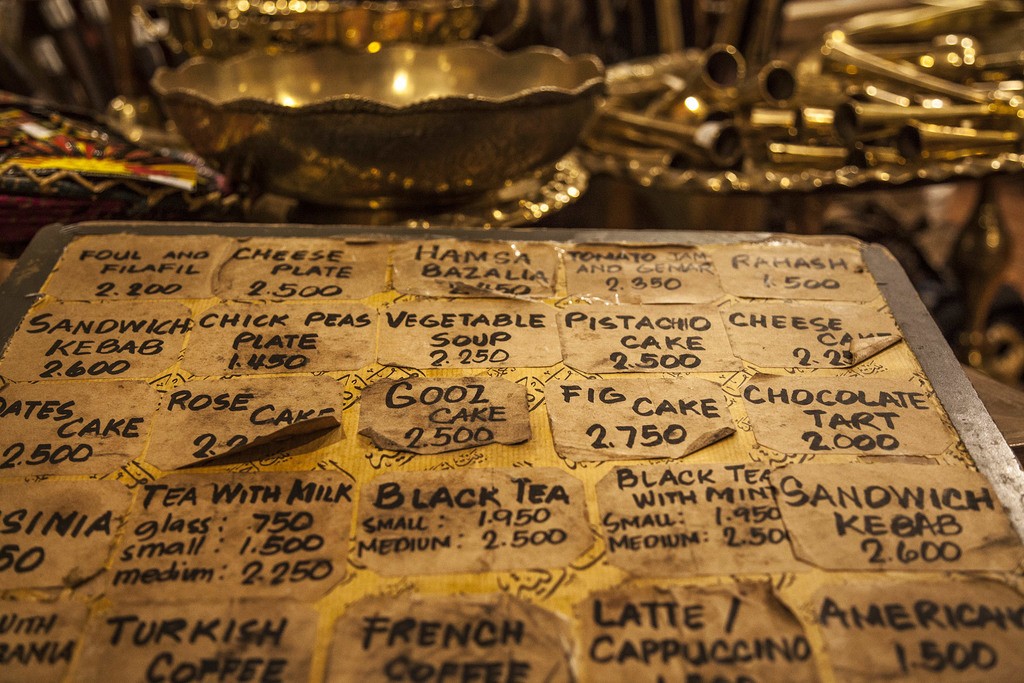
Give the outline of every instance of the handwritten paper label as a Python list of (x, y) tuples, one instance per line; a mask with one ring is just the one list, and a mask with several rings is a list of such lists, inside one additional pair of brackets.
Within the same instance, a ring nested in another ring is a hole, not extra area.
[(214, 270), (221, 261), (231, 242), (226, 238), (215, 236), (191, 235), (187, 239), (180, 236), (138, 235), (84, 235), (73, 240), (67, 247), (57, 267), (44, 288), (47, 293), (61, 299), (93, 300), (146, 298), (202, 299), (211, 296), (211, 283)]
[(512, 301), (469, 302), (421, 301), (394, 305), (382, 311), (379, 337), (378, 360), (382, 364), (418, 368), (537, 367), (546, 367), (561, 361), (561, 356), (555, 322), (555, 309), (540, 303)]
[(65, 481), (43, 480), (19, 484), (13, 483), (0, 486), (0, 518), (4, 558), (0, 565), (0, 583), (5, 589), (74, 587), (96, 575), (104, 565), (130, 502), (131, 493), (119, 483), (111, 481)]
[(395, 246), (393, 259), (394, 288), (401, 293), (429, 296), (549, 297), (554, 295), (558, 257), (553, 245), (531, 242), (470, 241), (450, 239), (401, 242)]
[(62, 601), (50, 603), (21, 601), (5, 601), (0, 604), (0, 678), (6, 681), (17, 681), (21, 683), (47, 683), (64, 679), (82, 635), (88, 610), (84, 604)]
[(841, 453), (871, 455), (901, 454), (922, 455), (942, 453), (954, 436), (939, 416), (938, 409), (920, 386), (898, 380), (866, 378), (845, 378), (840, 382), (833, 378), (781, 378), (763, 375), (752, 378), (743, 389), (743, 396), (757, 442), (761, 445), (785, 453)]
[(713, 249), (712, 253), (724, 290), (734, 295), (751, 298), (805, 299), (835, 301), (868, 301), (878, 296), (878, 290), (857, 249), (838, 245), (771, 243), (721, 246)]
[(89, 623), (89, 637), (85, 641), (80, 663), (75, 667), (75, 680), (268, 682), (308, 681), (316, 633), (317, 615), (310, 606), (286, 601), (249, 601), (188, 603), (174, 599), (177, 604), (128, 606), (117, 604), (93, 616)]
[(886, 314), (863, 305), (830, 302), (826, 304), (806, 303), (758, 302), (745, 301), (728, 306), (723, 312), (727, 330), (734, 352), (743, 359), (762, 367), (849, 368), (901, 341), (901, 337), (893, 319)]
[(597, 484), (597, 499), (610, 564), (640, 576), (675, 576), (687, 574), (718, 574), (796, 571), (802, 566), (794, 559), (769, 480), (770, 469), (739, 465), (621, 467), (606, 476)]
[(992, 488), (981, 474), (957, 467), (922, 465), (807, 464), (784, 467), (771, 475), (779, 506), (798, 558), (828, 569), (922, 571), (1011, 570), (1024, 558), (1024, 550)]
[(315, 600), (343, 578), (352, 510), (353, 481), (346, 474), (320, 471), (309, 473), (194, 474), (168, 476), (142, 486), (108, 572), (108, 593), (122, 600), (153, 600), (171, 594), (180, 598), (203, 599), (238, 595)]
[(327, 376), (296, 376), (288, 377), (237, 378), (193, 381), (173, 388), (164, 395), (154, 422), (154, 431), (145, 460), (164, 471), (203, 463), (264, 444), (331, 429), (338, 429), (341, 439), (340, 414), (344, 399), (344, 385)]
[(719, 386), (700, 379), (613, 378), (602, 380), (582, 380), (571, 383), (549, 383), (545, 390), (547, 407), (556, 450), (562, 456), (573, 460), (599, 462), (617, 458), (641, 459), (682, 457), (731, 435), (734, 431), (725, 396)]
[(191, 324), (189, 309), (179, 303), (163, 302), (70, 303), (46, 302), (30, 311), (12, 337), (0, 366), (0, 374), (12, 380), (65, 379), (148, 379), (166, 370), (176, 362)]
[(565, 566), (593, 544), (586, 516), (585, 495), (581, 481), (556, 468), (461, 469), (456, 478), (451, 471), (436, 471), (384, 474), (363, 487), (360, 501), (355, 556), (356, 561), (386, 576), (480, 572)]
[(358, 369), (370, 364), (373, 358), (376, 311), (361, 304), (283, 304), (270, 309), (260, 304), (221, 304), (196, 315), (196, 324), (183, 358), (183, 367), (195, 374), (205, 376), (218, 376), (230, 373), (239, 374), (330, 371)]
[(233, 242), (227, 259), (219, 269), (214, 280), (214, 293), (223, 299), (246, 300), (262, 299), (281, 300), (301, 300), (315, 298), (362, 299), (384, 290), (387, 269), (388, 247), (387, 243), (362, 243), (331, 239), (293, 238), (254, 238), (241, 238)]
[(869, 683), (876, 681), (961, 681), (977, 683), (1018, 680), (1024, 667), (1024, 649), (1019, 645), (1024, 634), (1024, 596), (1008, 587), (994, 582), (980, 581), (959, 582), (947, 581), (912, 582), (879, 581), (836, 584), (820, 591), (814, 604), (815, 620), (823, 634), (826, 650), (838, 680)]
[(763, 584), (741, 583), (730, 586), (703, 588), (676, 586), (619, 588), (593, 594), (576, 608), (577, 619), (582, 626), (583, 680), (615, 682), (626, 681), (817, 681), (817, 670), (810, 644), (798, 620)]
[(473, 377), (448, 379), (432, 378), (414, 378), (378, 381), (363, 390), (360, 400), (360, 433), (370, 438), (378, 448), (430, 454), (484, 446), (494, 443), (514, 444), (529, 440), (531, 432), (525, 387), (499, 378)]
[(733, 356), (725, 330), (717, 310), (709, 307), (689, 306), (660, 306), (654, 307), (590, 305), (573, 305), (559, 312), (559, 330), (566, 364), (584, 372), (650, 371), (655, 372), (703, 372), (740, 368), (740, 361)]
[(133, 381), (107, 382), (50, 382), (35, 384), (12, 384), (0, 389), (0, 476), (20, 476), (50, 474), (105, 474), (142, 454), (158, 400), (156, 391), (145, 382)]
[(703, 248), (686, 246), (598, 245), (569, 246), (563, 253), (568, 295), (619, 303), (709, 303), (723, 294), (711, 257)]
[(363, 683), (367, 681), (492, 681), (515, 682), (572, 680), (569, 625), (553, 613), (506, 595), (369, 597), (355, 603), (338, 621), (329, 653), (327, 679), (339, 683)]

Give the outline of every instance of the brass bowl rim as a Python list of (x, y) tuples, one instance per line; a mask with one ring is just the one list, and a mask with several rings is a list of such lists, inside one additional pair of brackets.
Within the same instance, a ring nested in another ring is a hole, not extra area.
[[(378, 111), (384, 113), (397, 113), (480, 106), (485, 107), (511, 104), (537, 96), (552, 96), (569, 99), (579, 97), (597, 87), (603, 88), (606, 81), (604, 63), (593, 54), (568, 55), (559, 49), (546, 46), (532, 46), (509, 53), (487, 43), (465, 41), (460, 43), (434, 46), (409, 43), (395, 43), (384, 46), (376, 53), (353, 53), (334, 46), (323, 46), (310, 51), (273, 54), (255, 51), (221, 60), (205, 56), (193, 57), (176, 68), (160, 67), (151, 79), (152, 90), (162, 99), (182, 97), (200, 101), (207, 106), (219, 109), (252, 107), (289, 115), (321, 111)], [(511, 66), (518, 61), (538, 58), (555, 59), (564, 66), (579, 69), (583, 78), (573, 88), (544, 83), (524, 88), (502, 96), (489, 96), (470, 92), (429, 96), (403, 104), (395, 104), (362, 94), (346, 93), (325, 97), (303, 104), (290, 106), (270, 98), (239, 94), (219, 98), (184, 83), (189, 71), (202, 68), (225, 69), (248, 61), (306, 59), (324, 54), (343, 60), (350, 60), (355, 64), (380, 57), (394, 51), (406, 51), (410, 49), (417, 52), (462, 55), (486, 54)]]

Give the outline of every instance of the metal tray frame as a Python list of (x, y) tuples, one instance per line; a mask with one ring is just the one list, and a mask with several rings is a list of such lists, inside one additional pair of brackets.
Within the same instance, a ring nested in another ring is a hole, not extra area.
[[(444, 236), (468, 239), (537, 240), (564, 242), (623, 242), (637, 244), (690, 244), (701, 245), (761, 241), (772, 238), (816, 242), (825, 238), (757, 233), (709, 232), (662, 230), (655, 231), (536, 229), (472, 230), (450, 228), (413, 229), (349, 226), (160, 222), (92, 222), (65, 226), (51, 225), (37, 233), (6, 282), (0, 286), (0, 349), (4, 349), (28, 310), (40, 295), (39, 291), (71, 239), (81, 235), (129, 233), (144, 235), (194, 236), (199, 235), (305, 237), (349, 237), (393, 239), (419, 239)], [(827, 238), (862, 245), (862, 256), (900, 327), (904, 337), (933, 386), (937, 396), (979, 470), (989, 479), (1019, 536), (1024, 540), (1024, 472), (901, 267), (887, 250), (876, 244), (865, 244), (851, 238)]]

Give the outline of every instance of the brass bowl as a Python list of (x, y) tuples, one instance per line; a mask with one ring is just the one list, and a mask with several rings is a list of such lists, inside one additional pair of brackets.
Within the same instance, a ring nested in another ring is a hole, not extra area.
[(252, 54), (220, 62), (197, 57), (175, 70), (159, 70), (152, 84), (178, 129), (196, 151), (233, 179), (270, 192), (322, 204), (350, 206), (401, 205), (456, 203), (493, 189), (560, 158), (574, 146), (604, 87), (604, 70), (598, 58), (588, 55), (571, 57), (551, 48), (532, 48), (509, 54), (477, 42), (435, 47), (396, 44), (375, 54), (352, 54), (336, 48), (276, 55)]
[(333, 45), (354, 50), (377, 49), (382, 45), (397, 42), (436, 44), (472, 39), (476, 36), (485, 13), (494, 5), (495, 0), (286, 0), (156, 0), (157, 11), (168, 23), (168, 41), (172, 49), (194, 56), (228, 57), (255, 48), (276, 46), (306, 48), (324, 45)]

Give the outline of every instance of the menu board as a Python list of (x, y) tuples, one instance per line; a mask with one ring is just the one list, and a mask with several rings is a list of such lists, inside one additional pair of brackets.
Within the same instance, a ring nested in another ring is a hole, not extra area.
[(143, 234), (126, 223), (61, 235), (56, 260), (17, 287), (9, 334), (0, 345), (0, 679), (104, 681), (117, 660), (119, 680), (316, 681), (681, 681), (1010, 680), (1019, 673), (1024, 549), (999, 486), (979, 471), (979, 451), (965, 435), (919, 350), (941, 343), (902, 318), (893, 265), (879, 278), (865, 244), (842, 238), (725, 238), (681, 232), (677, 241), (546, 239), (543, 231), (504, 236), (213, 226)]

